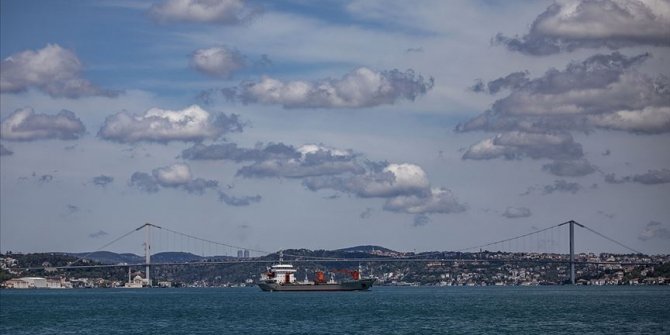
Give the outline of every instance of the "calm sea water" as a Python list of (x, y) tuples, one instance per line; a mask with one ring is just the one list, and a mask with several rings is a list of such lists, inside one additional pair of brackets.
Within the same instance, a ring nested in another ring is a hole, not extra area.
[(370, 292), (261, 292), (258, 288), (158, 289), (0, 290), (0, 334), (285, 334), (588, 334), (670, 334), (670, 287), (565, 287), (448, 287), (444, 288), (400, 287), (374, 287)]

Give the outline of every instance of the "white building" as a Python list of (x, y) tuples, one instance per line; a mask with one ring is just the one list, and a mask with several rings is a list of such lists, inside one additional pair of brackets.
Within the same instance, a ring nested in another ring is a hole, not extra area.
[(22, 277), (20, 278), (12, 279), (5, 282), (5, 287), (10, 288), (24, 289), (33, 288), (47, 288), (47, 279), (40, 277)]
[(131, 282), (126, 283), (124, 287), (129, 288), (142, 288), (146, 282), (146, 280), (141, 277), (142, 276), (136, 275)]

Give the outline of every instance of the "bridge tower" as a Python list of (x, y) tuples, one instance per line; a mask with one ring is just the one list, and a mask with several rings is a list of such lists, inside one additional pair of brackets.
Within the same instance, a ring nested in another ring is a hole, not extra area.
[(575, 245), (574, 236), (574, 226), (576, 225), (583, 228), (588, 229), (583, 225), (573, 220), (564, 223), (558, 226), (561, 226), (565, 224), (569, 224), (569, 228), (570, 254), (570, 280), (573, 285), (576, 283), (575, 272), (575, 260), (574, 249)]
[(574, 285), (575, 283), (575, 270), (574, 243), (574, 227), (575, 221), (571, 220), (567, 223), (569, 223), (569, 240), (570, 248), (570, 276), (571, 284)]
[(150, 246), (150, 240), (151, 236), (150, 231), (151, 224), (147, 223), (144, 225), (145, 231), (145, 255), (146, 271), (146, 275), (147, 285), (151, 287), (150, 270), (151, 255)]

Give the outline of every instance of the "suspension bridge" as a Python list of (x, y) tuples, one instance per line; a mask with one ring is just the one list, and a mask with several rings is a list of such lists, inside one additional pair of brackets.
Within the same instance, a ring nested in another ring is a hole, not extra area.
[[(150, 223), (145, 224), (123, 234), (89, 253), (82, 255), (66, 266), (51, 267), (60, 270), (122, 267), (133, 268), (145, 268), (146, 281), (150, 282), (151, 271), (152, 267), (183, 265), (189, 266), (238, 264), (243, 263), (272, 263), (277, 261), (277, 252), (255, 249), (200, 237)], [(424, 262), (428, 263), (441, 262), (475, 263), (484, 261), (506, 263), (530, 263), (567, 264), (570, 268), (570, 283), (575, 284), (575, 265), (654, 265), (653, 263), (637, 261), (618, 261), (583, 259), (577, 260), (575, 256), (575, 228), (594, 234), (636, 254), (643, 253), (574, 220), (570, 220), (541, 229), (508, 238), (446, 252), (419, 253), (399, 253), (398, 255), (360, 258), (307, 256), (283, 252), (284, 257), (296, 263), (307, 262), (311, 263), (322, 262), (349, 262)], [(95, 253), (103, 250), (132, 235), (137, 235), (140, 231), (144, 231), (144, 262), (108, 264), (80, 264)], [(164, 252), (181, 250), (194, 254), (200, 253), (202, 257), (197, 261), (184, 261), (152, 262), (152, 254), (156, 254), (156, 249)], [(530, 248), (537, 253), (547, 254), (552, 257), (513, 259), (515, 258), (485, 258), (477, 257), (483, 250), (513, 253), (527, 253)], [(45, 267), (32, 267), (23, 270), (41, 270)], [(563, 241), (568, 243), (567, 254)], [(471, 257), (462, 257), (468, 252)], [(258, 255), (250, 258), (250, 253)], [(238, 255), (234, 256), (236, 250)]]

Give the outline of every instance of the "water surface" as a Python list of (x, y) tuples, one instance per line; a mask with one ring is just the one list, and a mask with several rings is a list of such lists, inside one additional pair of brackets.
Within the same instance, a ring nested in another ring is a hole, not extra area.
[(50, 290), (0, 290), (0, 334), (299, 334), (609, 334), (670, 334), (670, 287), (561, 287), (376, 287), (367, 292), (261, 292), (258, 288), (102, 289)]

